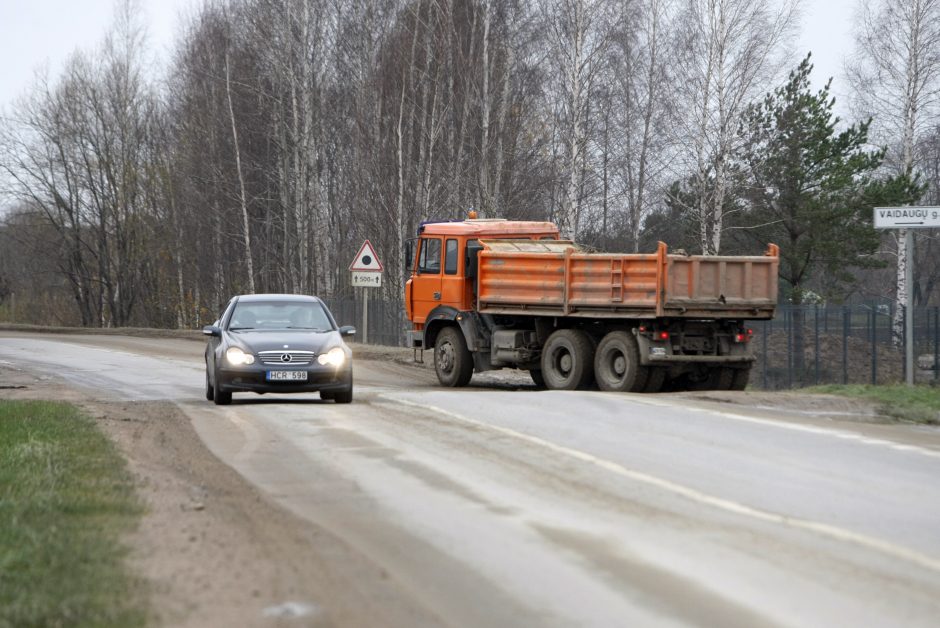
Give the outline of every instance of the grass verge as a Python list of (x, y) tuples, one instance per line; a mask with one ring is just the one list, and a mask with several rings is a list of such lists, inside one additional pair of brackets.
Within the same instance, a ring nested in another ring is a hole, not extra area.
[(142, 589), (124, 567), (125, 549), (119, 536), (135, 527), (143, 509), (134, 494), (132, 480), (118, 451), (89, 418), (69, 404), (38, 401), (0, 401), (0, 626), (139, 626), (145, 623)]
[(811, 392), (827, 393), (872, 400), (877, 404), (879, 413), (904, 421), (935, 425), (940, 425), (940, 388), (928, 386), (884, 385), (880, 386), (862, 385), (827, 385), (810, 388)]

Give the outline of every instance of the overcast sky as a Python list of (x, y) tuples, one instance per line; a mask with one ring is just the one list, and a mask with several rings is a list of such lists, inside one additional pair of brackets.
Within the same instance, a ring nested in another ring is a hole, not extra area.
[[(110, 0), (0, 0), (0, 57), (2, 64), (0, 75), (0, 107), (6, 107), (27, 89), (39, 67), (48, 66), (54, 75), (71, 52), (78, 48), (91, 49), (98, 44), (111, 23), (114, 3)], [(851, 49), (850, 27), (856, 0), (804, 0), (802, 31), (797, 44), (797, 56), (801, 58), (807, 50), (812, 50), (815, 66), (814, 83), (820, 87), (828, 76), (836, 76), (835, 94), (841, 102), (845, 96), (843, 84), (839, 82), (843, 58)], [(140, 5), (145, 14), (143, 21), (148, 25), (151, 48), (164, 63), (172, 46), (179, 13), (192, 13), (202, 0), (140, 0)]]

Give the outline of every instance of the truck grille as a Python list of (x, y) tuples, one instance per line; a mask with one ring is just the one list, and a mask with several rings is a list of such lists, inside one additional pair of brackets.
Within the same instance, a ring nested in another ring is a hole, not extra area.
[(305, 365), (310, 364), (315, 356), (314, 352), (308, 351), (284, 350), (282, 351), (263, 351), (258, 354), (262, 364), (283, 366), (290, 365)]

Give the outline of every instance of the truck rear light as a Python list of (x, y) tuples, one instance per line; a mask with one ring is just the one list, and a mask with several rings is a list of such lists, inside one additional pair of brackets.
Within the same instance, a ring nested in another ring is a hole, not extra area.
[(753, 329), (747, 329), (742, 332), (736, 333), (735, 336), (735, 343), (747, 343), (752, 339), (753, 335)]

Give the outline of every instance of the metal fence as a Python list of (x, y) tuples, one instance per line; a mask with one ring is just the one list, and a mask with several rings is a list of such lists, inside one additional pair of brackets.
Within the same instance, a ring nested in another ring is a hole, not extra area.
[(406, 341), (406, 332), (411, 326), (405, 315), (404, 309), (398, 302), (375, 299), (368, 299), (368, 330), (362, 330), (363, 314), (363, 301), (359, 299), (322, 297), (324, 301), (332, 312), (339, 325), (354, 325), (358, 331), (356, 340), (362, 342), (366, 337), (368, 344), (392, 346), (404, 346)]
[[(775, 318), (769, 321), (753, 321), (749, 324), (755, 331), (755, 349), (758, 359), (751, 377), (751, 385), (767, 389), (781, 389), (823, 384), (882, 384), (897, 383), (905, 381), (904, 338), (895, 336), (893, 330), (894, 308), (888, 305), (823, 306), (785, 306), (778, 306)], [(940, 364), (940, 307), (913, 308), (914, 320), (913, 341), (915, 361), (915, 381), (937, 384), (940, 372), (935, 366)]]
[[(750, 386), (766, 389), (784, 389), (823, 384), (885, 384), (905, 381), (903, 339), (895, 339), (892, 329), (894, 311), (891, 305), (872, 305), (844, 306), (807, 305), (801, 306), (778, 305), (775, 318), (768, 321), (751, 321), (747, 324), (755, 331), (752, 347), (758, 357), (750, 378)], [(914, 309), (915, 380), (926, 383), (940, 384), (940, 348), (940, 306)], [(391, 346), (404, 346), (410, 324), (400, 303), (371, 298), (369, 305), (367, 343)], [(362, 341), (363, 301), (350, 298), (324, 298), (340, 325), (351, 324), (360, 329), (356, 340)]]

